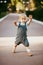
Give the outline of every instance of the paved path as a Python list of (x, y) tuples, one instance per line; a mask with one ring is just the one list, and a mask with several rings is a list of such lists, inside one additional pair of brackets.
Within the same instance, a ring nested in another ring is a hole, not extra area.
[(31, 57), (28, 56), (25, 50), (25, 47), (22, 45), (18, 46), (16, 50), (16, 53), (15, 54), (11, 52), (12, 48), (12, 46), (0, 46), (0, 65), (43, 65), (43, 43), (42, 45), (38, 44), (40, 45), (36, 44), (38, 45), (33, 46), (35, 45), (30, 46), (30, 47), (32, 51), (33, 56)]
[[(15, 37), (16, 35), (17, 27), (13, 25), (14, 20), (17, 20), (18, 18), (18, 16), (16, 15), (10, 15), (1, 22), (0, 23), (0, 37)], [(30, 36), (43, 36), (43, 25), (36, 23), (33, 21), (32, 22), (30, 25), (31, 26), (26, 27), (28, 28), (27, 35)]]

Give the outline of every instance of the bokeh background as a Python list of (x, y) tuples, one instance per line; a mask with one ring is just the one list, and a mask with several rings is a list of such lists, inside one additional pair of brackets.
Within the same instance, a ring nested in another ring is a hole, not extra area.
[(0, 0), (0, 18), (1, 18), (10, 13), (25, 13), (28, 17), (30, 13), (31, 14), (32, 14), (34, 19), (39, 20), (42, 22), (43, 22), (43, 0)]

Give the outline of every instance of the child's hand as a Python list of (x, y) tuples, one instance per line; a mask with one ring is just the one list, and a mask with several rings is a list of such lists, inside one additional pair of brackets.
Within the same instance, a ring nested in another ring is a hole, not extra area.
[(32, 22), (32, 15), (29, 15), (30, 22)]
[(29, 15), (29, 19), (32, 19), (32, 15)]
[(14, 23), (17, 27), (17, 22), (15, 21), (14, 22)]

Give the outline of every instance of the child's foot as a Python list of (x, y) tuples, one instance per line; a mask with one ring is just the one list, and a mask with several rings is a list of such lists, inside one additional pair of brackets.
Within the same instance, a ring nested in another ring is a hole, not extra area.
[(26, 54), (29, 56), (33, 56), (33, 54), (31, 53)]
[(15, 51), (17, 46), (16, 44), (13, 48), (12, 52), (15, 53), (17, 53)]
[(15, 52), (16, 48), (16, 47), (14, 47), (12, 51), (12, 53), (17, 53)]
[(12, 52), (12, 53), (16, 53), (13, 49)]

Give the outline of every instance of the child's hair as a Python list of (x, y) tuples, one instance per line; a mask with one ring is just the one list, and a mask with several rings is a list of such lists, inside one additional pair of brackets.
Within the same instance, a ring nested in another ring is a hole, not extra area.
[(21, 19), (26, 19), (26, 15), (23, 15), (23, 14), (18, 18)]

